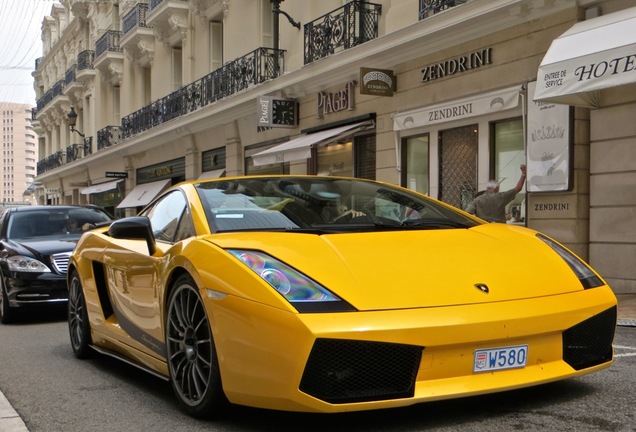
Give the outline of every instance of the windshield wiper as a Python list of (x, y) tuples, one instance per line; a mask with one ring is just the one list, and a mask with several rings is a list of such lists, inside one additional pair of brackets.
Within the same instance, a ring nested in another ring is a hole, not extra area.
[(437, 218), (423, 218), (421, 219), (404, 220), (402, 223), (402, 227), (415, 228), (469, 228), (475, 225), (473, 225), (455, 221), (447, 219)]

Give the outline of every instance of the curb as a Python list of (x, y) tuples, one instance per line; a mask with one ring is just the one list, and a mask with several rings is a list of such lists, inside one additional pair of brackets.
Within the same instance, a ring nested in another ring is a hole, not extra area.
[(0, 430), (3, 432), (29, 432), (25, 424), (21, 418), (13, 408), (2, 392), (0, 392)]
[(636, 319), (618, 319), (617, 322), (617, 326), (630, 327), (636, 327)]

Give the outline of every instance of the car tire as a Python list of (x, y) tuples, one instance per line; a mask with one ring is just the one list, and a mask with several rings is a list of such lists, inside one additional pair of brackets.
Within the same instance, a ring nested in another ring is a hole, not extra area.
[(71, 275), (69, 285), (68, 316), (69, 335), (72, 349), (76, 357), (81, 359), (88, 358), (93, 352), (91, 346), (92, 342), (85, 298), (78, 273), (75, 270)]
[(1, 290), (0, 299), (0, 321), (4, 324), (10, 324), (14, 322), (16, 317), (16, 313), (14, 309), (10, 307), (8, 297), (4, 287), (0, 283), (0, 292)]
[(223, 391), (217, 355), (211, 328), (205, 308), (197, 287), (193, 280), (185, 274), (177, 279), (169, 296), (166, 317), (166, 352), (171, 385), (182, 407), (189, 415), (199, 418), (218, 418), (224, 415), (229, 404)]

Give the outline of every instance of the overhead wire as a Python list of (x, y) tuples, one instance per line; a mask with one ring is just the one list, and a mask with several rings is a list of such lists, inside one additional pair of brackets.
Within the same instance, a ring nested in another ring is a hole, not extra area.
[(34, 80), (31, 74), (35, 69), (35, 61), (42, 51), (41, 30), (41, 24), (45, 16), (50, 14), (53, 4), (57, 2), (53, 0), (0, 0), (0, 102), (10, 102), (35, 104)]

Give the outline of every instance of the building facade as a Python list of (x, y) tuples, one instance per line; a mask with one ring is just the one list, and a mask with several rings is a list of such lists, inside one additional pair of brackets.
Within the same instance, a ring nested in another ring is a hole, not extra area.
[(635, 84), (628, 82), (597, 91), (597, 105), (536, 97), (547, 75), (552, 76), (551, 88), (558, 88), (561, 77), (539, 73), (555, 41), (579, 22), (614, 21), (633, 12), (631, 0), (396, 0), (360, 1), (186, 0), (112, 1), (66, 0), (55, 5), (43, 24), (44, 55), (33, 72), (38, 100), (34, 117), (42, 158), (38, 163), (38, 200), (42, 203), (94, 203), (108, 208), (120, 216), (134, 214), (169, 185), (189, 179), (271, 173), (342, 175), (378, 179), (411, 188), (462, 208), (493, 178), (500, 182), (502, 190), (512, 188), (520, 178), (519, 164), (528, 164), (528, 183), (509, 208), (510, 222), (547, 232), (593, 264), (618, 293), (636, 292), (636, 225), (631, 222), (636, 209), (636, 173), (636, 131), (629, 119), (636, 107)]
[(32, 125), (32, 106), (24, 104), (4, 102), (0, 102), (0, 121), (2, 125), (2, 134), (0, 140), (2, 151), (2, 162), (0, 166), (0, 174), (2, 181), (2, 188), (0, 192), (0, 207), (20, 205), (30, 205), (34, 194), (33, 182), (36, 175), (36, 167), (38, 159), (37, 136)]

